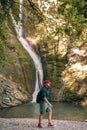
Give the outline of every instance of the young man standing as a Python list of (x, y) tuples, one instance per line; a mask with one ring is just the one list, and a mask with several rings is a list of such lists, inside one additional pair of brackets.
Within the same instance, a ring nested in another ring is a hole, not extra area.
[(40, 96), (40, 110), (39, 121), (38, 126), (39, 128), (43, 128), (42, 121), (43, 117), (46, 112), (48, 113), (48, 126), (50, 127), (54, 127), (54, 124), (52, 122), (52, 105), (49, 101), (49, 88), (51, 84), (52, 83), (48, 80), (45, 80), (44, 83), (44, 85), (41, 89), (39, 94)]

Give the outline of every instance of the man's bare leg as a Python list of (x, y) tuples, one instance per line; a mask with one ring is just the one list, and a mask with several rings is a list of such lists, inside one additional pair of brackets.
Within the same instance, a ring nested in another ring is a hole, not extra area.
[(43, 119), (43, 115), (41, 113), (39, 116), (39, 124), (41, 124)]
[(52, 112), (48, 112), (48, 123), (52, 123)]

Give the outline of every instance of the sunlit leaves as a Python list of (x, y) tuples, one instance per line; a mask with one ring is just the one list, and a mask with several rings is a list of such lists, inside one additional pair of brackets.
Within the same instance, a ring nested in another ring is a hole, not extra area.
[(65, 18), (65, 20), (67, 23), (65, 27), (64, 28), (65, 33), (70, 36), (70, 39), (74, 40), (80, 36), (81, 36), (83, 30), (85, 26), (85, 24), (87, 20), (85, 16), (85, 13), (87, 9), (87, 2), (84, 0), (75, 0), (77, 1), (73, 0), (59, 0), (62, 2), (59, 7), (58, 9), (58, 13), (62, 14)]

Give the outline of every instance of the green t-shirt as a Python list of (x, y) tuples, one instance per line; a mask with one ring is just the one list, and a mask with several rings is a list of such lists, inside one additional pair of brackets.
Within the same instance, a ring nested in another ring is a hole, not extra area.
[(45, 85), (40, 91), (40, 95), (42, 99), (42, 100), (46, 97), (48, 100), (49, 98), (49, 90)]
[(36, 100), (38, 104), (40, 101), (44, 101), (45, 96), (48, 100), (49, 98), (49, 87), (48, 89), (45, 85), (44, 87), (42, 87), (37, 96), (37, 99)]

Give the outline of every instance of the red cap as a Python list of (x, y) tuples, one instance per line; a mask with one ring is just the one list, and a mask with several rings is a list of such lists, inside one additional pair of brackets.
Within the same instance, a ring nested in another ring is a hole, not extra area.
[(48, 80), (46, 80), (45, 79), (44, 84), (52, 83)]

